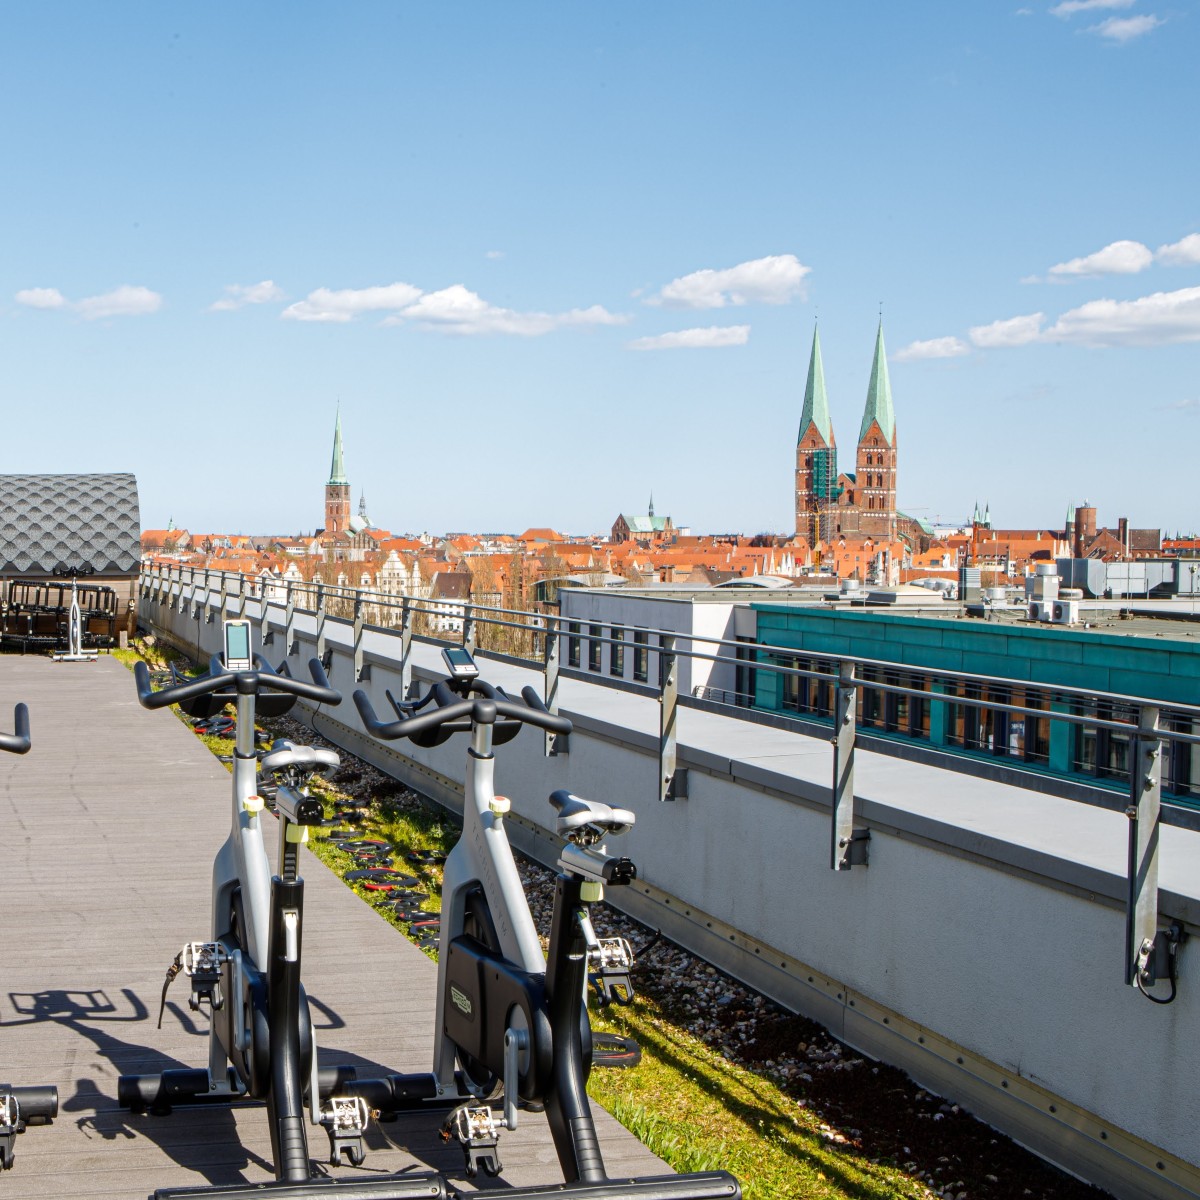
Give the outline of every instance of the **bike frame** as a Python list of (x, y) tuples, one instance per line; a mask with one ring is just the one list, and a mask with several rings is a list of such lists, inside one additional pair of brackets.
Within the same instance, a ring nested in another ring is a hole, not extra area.
[[(476, 886), (480, 887), (494, 922), (501, 955), (530, 974), (545, 974), (546, 963), (503, 822), (507, 802), (498, 805), (494, 787), (493, 724), (472, 723), (464, 796), (463, 831), (444, 866), (436, 1012), (442, 1013), (446, 999), (448, 951), (451, 941), (464, 932), (466, 897)], [(434, 1070), (440, 1093), (458, 1093), (455, 1072), (456, 1045), (443, 1033), (435, 1045)]]

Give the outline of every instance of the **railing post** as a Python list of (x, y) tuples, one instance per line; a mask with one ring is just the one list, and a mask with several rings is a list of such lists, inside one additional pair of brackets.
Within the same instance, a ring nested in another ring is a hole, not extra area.
[[(544, 675), (544, 702), (549, 712), (557, 715), (560, 659), (560, 643), (559, 632), (550, 617), (546, 617), (543, 639)], [(569, 736), (545, 731), (545, 756), (549, 757), (569, 752)]]
[[(220, 576), (219, 603), (220, 619), (222, 624), (226, 618), (228, 602), (228, 573), (222, 572)], [(212, 611), (210, 607), (209, 623), (212, 623)]]
[(240, 620), (245, 619), (247, 604), (248, 577), (243, 574), (239, 574), (238, 579), (239, 586), (238, 597), (238, 604), (236, 610), (236, 617)]
[(355, 682), (363, 682), (370, 679), (370, 666), (364, 662), (363, 642), (366, 608), (362, 592), (357, 592), (355, 596), (353, 618), (353, 668)]
[(662, 681), (660, 692), (660, 802), (688, 798), (687, 769), (678, 769), (677, 764), (678, 666), (674, 634), (662, 634), (659, 652)]
[(294, 580), (289, 579), (286, 586), (285, 601), (285, 646), (284, 653), (285, 659), (291, 657), (294, 651), (293, 636), (294, 619), (296, 603), (295, 598)]
[(462, 644), (473, 656), (476, 648), (476, 635), (475, 626), (476, 620), (473, 614), (473, 606), (469, 603), (463, 603)]
[(411, 644), (413, 631), (414, 615), (411, 598), (402, 596), (400, 637), (401, 655), (401, 699), (407, 699), (411, 683)]
[(1158, 962), (1161, 938), (1158, 927), (1159, 828), (1163, 743), (1159, 735), (1159, 708), (1145, 704), (1140, 709), (1135, 753), (1131, 773), (1131, 799), (1129, 808), (1128, 883), (1126, 928), (1125, 983), (1150, 987), (1166, 970), (1166, 961)]
[(316, 616), (316, 655), (328, 671), (330, 665), (326, 660), (326, 630), (327, 600), (326, 587), (323, 581), (318, 580), (316, 586), (315, 612)]
[(842, 662), (839, 666), (834, 708), (835, 729), (833, 739), (833, 774), (831, 828), (831, 869), (838, 871), (847, 870), (856, 865), (866, 865), (869, 830), (855, 826), (854, 762), (856, 739), (857, 687), (853, 662)]
[(265, 580), (260, 579), (258, 583), (260, 608), (260, 643), (264, 648), (268, 645), (273, 643), (273, 633), (270, 627), (269, 614), (269, 602), (268, 585)]

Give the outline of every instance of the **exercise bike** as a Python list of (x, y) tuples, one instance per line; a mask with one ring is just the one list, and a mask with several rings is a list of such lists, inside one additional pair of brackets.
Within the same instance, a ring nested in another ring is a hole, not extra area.
[[(173, 980), (182, 972), (191, 980), (190, 1009), (209, 1013), (209, 1066), (119, 1077), (118, 1102), (131, 1110), (167, 1114), (175, 1104), (232, 1103), (247, 1098), (267, 1103), (274, 1168), (281, 1195), (319, 1196), (345, 1181), (313, 1178), (306, 1131), (309, 1123), (323, 1127), (330, 1140), (330, 1162), (363, 1163), (362, 1135), (368, 1118), (365, 1102), (344, 1090), (354, 1073), (351, 1067), (318, 1068), (315, 1039), (301, 977), (304, 883), (299, 874), (298, 850), (323, 817), (322, 804), (303, 789), (313, 774), (337, 769), (337, 753), (278, 741), (260, 762), (255, 748), (255, 717), (283, 715), (300, 696), (317, 703), (341, 703), (317, 659), (311, 661), (312, 684), (278, 673), (251, 651), (251, 625), (243, 619), (224, 622), (224, 654), (214, 656), (207, 674), (154, 691), (144, 662), (134, 668), (140, 704), (152, 710), (176, 703), (191, 717), (210, 716), (232, 701), (237, 707), (230, 832), (213, 863), (211, 938), (185, 944), (168, 969), (161, 1004)], [(444, 1196), (444, 1185), (435, 1175), (353, 1181), (354, 1195), (398, 1199)], [(273, 806), (279, 825), (279, 872), (272, 878), (264, 840), (264, 808), (259, 772), (276, 780)], [(262, 1184), (227, 1188), (163, 1189), (155, 1194), (162, 1200), (205, 1195), (262, 1195)]]
[[(726, 1172), (615, 1181), (606, 1173), (585, 1088), (591, 1065), (591, 1033), (585, 996), (589, 980), (607, 997), (627, 1004), (633, 999), (632, 954), (624, 939), (598, 939), (590, 918), (590, 906), (603, 898), (604, 886), (627, 886), (637, 875), (629, 858), (609, 856), (603, 841), (634, 826), (634, 813), (560, 791), (551, 794), (558, 834), (565, 839), (558, 861), (548, 959), (543, 954), (503, 823), (511, 802), (494, 792), (494, 747), (515, 738), (524, 724), (569, 735), (572, 722), (548, 712), (531, 686), (522, 689), (522, 704), (478, 678), (478, 667), (465, 647), (442, 650), (449, 674), (414, 703), (400, 702), (387, 693), (398, 719), (381, 722), (364, 690), (353, 695), (366, 730), (384, 741), (407, 737), (422, 748), (442, 744), (455, 732), (469, 732), (462, 835), (445, 862), (439, 949), (436, 1040), (432, 1073), (352, 1081), (347, 1087), (387, 1117), (429, 1106), (452, 1108), (442, 1130), (463, 1147), (467, 1176), (500, 1174), (499, 1134), (516, 1127), (520, 1107), (544, 1107), (567, 1188), (510, 1190), (509, 1197), (540, 1195), (639, 1198), (740, 1198), (740, 1185)], [(486, 1102), (502, 1087), (503, 1111), (499, 1118)]]
[[(0, 1083), (0, 1169), (10, 1169), (14, 1164), (16, 1136), (25, 1131), (28, 1125), (49, 1124), (58, 1113), (58, 1092), (55, 1086), (38, 1086), (16, 1087)], [(0, 733), (0, 751), (17, 754), (26, 754), (32, 746), (28, 709), (24, 703), (15, 705), (13, 734)]]

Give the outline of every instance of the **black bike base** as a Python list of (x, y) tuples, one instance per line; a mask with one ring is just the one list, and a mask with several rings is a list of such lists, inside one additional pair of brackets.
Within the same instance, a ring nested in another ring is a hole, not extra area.
[[(462, 1193), (448, 1191), (444, 1179), (433, 1174), (358, 1181), (351, 1179), (317, 1179), (304, 1183), (276, 1183), (221, 1185), (209, 1187), (159, 1189), (151, 1200), (265, 1200), (319, 1200), (323, 1197), (339, 1200), (449, 1200), (452, 1196), (462, 1200)], [(694, 1174), (607, 1180), (595, 1183), (555, 1184), (503, 1190), (504, 1200), (684, 1200), (741, 1200), (740, 1184), (727, 1172), (706, 1172)]]
[(153, 1194), (152, 1200), (261, 1200), (268, 1197), (272, 1200), (320, 1200), (324, 1197), (339, 1200), (448, 1200), (448, 1193), (442, 1177), (432, 1174), (422, 1174), (365, 1180), (319, 1178), (301, 1183), (273, 1182), (160, 1189)]
[[(255, 1100), (244, 1091), (229, 1091), (218, 1093), (210, 1092), (208, 1071), (202, 1068), (190, 1069), (170, 1069), (159, 1074), (120, 1076), (118, 1082), (118, 1103), (121, 1108), (158, 1115), (168, 1115), (175, 1105), (230, 1105)], [(355, 1077), (355, 1068), (351, 1066), (322, 1067), (317, 1073), (321, 1100), (346, 1091)], [(233, 1067), (228, 1067), (230, 1087), (236, 1087), (236, 1077)]]

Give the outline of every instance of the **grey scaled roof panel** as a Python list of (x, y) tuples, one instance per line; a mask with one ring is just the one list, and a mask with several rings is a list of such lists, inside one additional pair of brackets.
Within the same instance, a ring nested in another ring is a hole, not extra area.
[(140, 509), (135, 475), (125, 474), (68, 474), (0, 475), (0, 573), (7, 575), (63, 575), (77, 571), (106, 575), (132, 575), (138, 571), (140, 558)]

